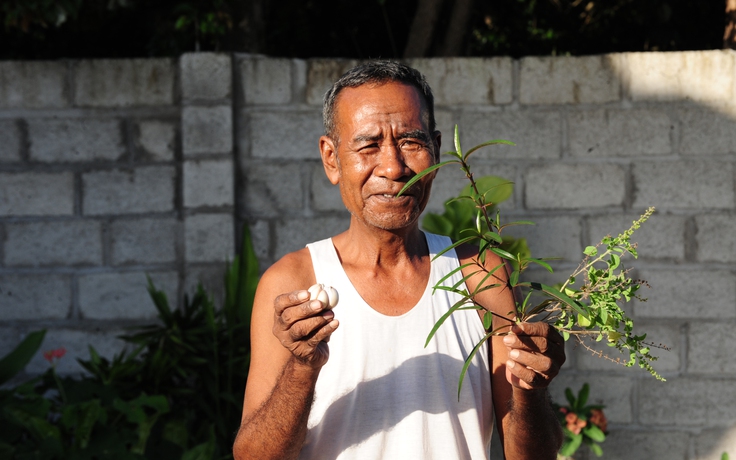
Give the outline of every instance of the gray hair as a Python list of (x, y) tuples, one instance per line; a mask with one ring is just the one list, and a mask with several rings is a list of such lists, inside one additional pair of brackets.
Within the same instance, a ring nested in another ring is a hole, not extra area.
[(424, 76), (417, 70), (396, 61), (380, 60), (372, 60), (361, 64), (349, 70), (339, 78), (325, 94), (323, 106), (323, 122), (326, 135), (335, 139), (335, 125), (334, 121), (336, 100), (340, 92), (345, 88), (349, 87), (353, 88), (370, 83), (376, 83), (399, 82), (413, 86), (418, 89), (425, 101), (426, 113), (421, 116), (427, 116), (428, 126), (431, 135), (435, 130), (434, 99), (431, 89)]

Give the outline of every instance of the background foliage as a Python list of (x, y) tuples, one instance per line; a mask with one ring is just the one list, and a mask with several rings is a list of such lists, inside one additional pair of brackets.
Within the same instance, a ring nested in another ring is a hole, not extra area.
[[(56, 359), (64, 359), (64, 349), (43, 353), (51, 365), (46, 373), (16, 386), (0, 388), (0, 458), (7, 459), (140, 459), (179, 458), (186, 460), (232, 459), (231, 446), (241, 418), (243, 395), (250, 359), (250, 315), (259, 272), (248, 231), (245, 225), (241, 254), (228, 266), (225, 276), (225, 296), (222, 304), (217, 306), (202, 286), (177, 309), (170, 306), (165, 294), (149, 282), (149, 292), (158, 314), (158, 323), (137, 327), (123, 338), (129, 347), (110, 360), (100, 356), (90, 345), (90, 359), (78, 361), (87, 372), (81, 375), (60, 376), (55, 372)], [(5, 384), (23, 369), (42, 344), (45, 331), (38, 331), (28, 335), (15, 350), (0, 360), (0, 385)]]
[[(419, 11), (426, 11), (430, 3), (437, 13), (432, 21), (424, 55), (434, 56), (449, 52), (442, 46), (450, 34), (462, 37), (450, 55), (471, 56), (508, 55), (512, 56), (562, 54), (582, 55), (608, 52), (707, 49), (722, 48), (725, 14), (723, 1), (681, 0), (466, 0), (459, 2), (444, 0), (367, 0), (360, 2), (345, 0), (284, 0), (278, 3), (258, 0), (4, 0), (0, 4), (0, 43), (0, 59), (35, 59), (120, 57), (174, 56), (186, 51), (211, 50), (265, 53), (272, 56), (301, 57), (399, 58), (404, 56), (410, 29)], [(462, 3), (468, 5), (469, 13), (461, 23), (450, 24), (454, 7)]]

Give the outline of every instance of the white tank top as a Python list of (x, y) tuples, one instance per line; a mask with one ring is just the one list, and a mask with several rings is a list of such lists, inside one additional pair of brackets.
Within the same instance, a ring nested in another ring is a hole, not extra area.
[[(461, 297), (441, 289), (432, 294), (432, 288), (443, 276), (459, 266), (455, 251), (450, 251), (432, 262), (429, 281), (417, 305), (401, 316), (386, 316), (371, 308), (358, 294), (343, 270), (331, 238), (307, 245), (311, 255), (317, 282), (333, 286), (339, 291), (340, 299), (334, 315), (341, 323), (329, 340), (330, 355), (317, 380), (314, 402), (309, 415), (307, 436), (299, 458), (317, 460), (346, 459), (365, 460), (380, 459), (417, 460), (488, 459), (493, 422), (488, 347), (483, 346), (475, 356), (465, 378), (458, 401), (457, 384), (465, 359), (485, 333), (476, 310), (459, 311), (452, 314), (425, 348), (425, 341), (435, 322)], [(429, 251), (432, 257), (450, 244), (449, 238), (426, 233)], [(445, 284), (452, 285), (460, 281), (463, 276), (458, 272)]]

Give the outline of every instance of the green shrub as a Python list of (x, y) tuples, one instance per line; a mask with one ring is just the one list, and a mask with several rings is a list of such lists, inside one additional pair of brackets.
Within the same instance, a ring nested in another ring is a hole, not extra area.
[[(130, 345), (130, 350), (121, 352), (109, 360), (101, 356), (90, 346), (90, 359), (78, 361), (89, 373), (84, 375), (60, 377), (56, 374), (55, 363), (64, 353), (45, 353), (52, 367), (44, 374), (0, 393), (0, 457), (12, 459), (137, 459), (181, 458), (186, 460), (231, 458), (231, 445), (241, 417), (243, 393), (247, 376), (250, 354), (249, 339), (250, 315), (259, 273), (247, 227), (243, 239), (243, 250), (226, 269), (224, 302), (217, 309), (212, 298), (200, 284), (192, 298), (186, 297), (179, 309), (172, 309), (165, 294), (149, 282), (149, 291), (158, 312), (159, 323), (136, 328), (122, 338)], [(22, 370), (41, 346), (45, 330), (31, 334), (0, 362), (0, 384), (5, 383)]]

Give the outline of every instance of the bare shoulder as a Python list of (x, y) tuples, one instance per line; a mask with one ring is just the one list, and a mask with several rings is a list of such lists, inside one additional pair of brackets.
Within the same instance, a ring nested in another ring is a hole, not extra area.
[(270, 267), (264, 273), (259, 283), (259, 289), (267, 289), (271, 287), (275, 287), (279, 290), (279, 294), (296, 290), (306, 289), (315, 282), (315, 278), (310, 254), (308, 248), (303, 248), (299, 250), (285, 255)]

